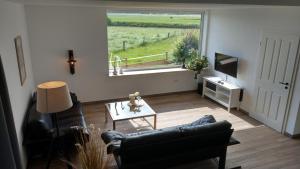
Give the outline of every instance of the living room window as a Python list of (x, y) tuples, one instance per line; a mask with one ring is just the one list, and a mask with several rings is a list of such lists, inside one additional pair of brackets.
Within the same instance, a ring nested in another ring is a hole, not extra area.
[(203, 13), (186, 13), (164, 12), (153, 12), (146, 11), (141, 12), (107, 11), (107, 18), (108, 56), (109, 57), (108, 61), (110, 72), (112, 72), (115, 67), (121, 67), (123, 71), (168, 68), (181, 67), (182, 63), (179, 56), (182, 51), (182, 44), (184, 44), (186, 48), (200, 51), (201, 47)]

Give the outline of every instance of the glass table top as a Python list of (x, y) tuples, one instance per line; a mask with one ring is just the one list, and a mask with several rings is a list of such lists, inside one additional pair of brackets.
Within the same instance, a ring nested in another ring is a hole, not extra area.
[(128, 105), (129, 101), (125, 101), (106, 103), (105, 105), (113, 121), (124, 120), (128, 119), (139, 118), (143, 117), (152, 116), (156, 115), (155, 111), (142, 99), (137, 103), (143, 105), (141, 106), (136, 106), (138, 107), (130, 106)]

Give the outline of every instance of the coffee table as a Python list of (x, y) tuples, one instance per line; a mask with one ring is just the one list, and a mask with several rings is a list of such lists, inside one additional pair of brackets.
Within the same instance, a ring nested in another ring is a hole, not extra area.
[(123, 101), (107, 103), (105, 105), (106, 109), (105, 116), (106, 123), (107, 122), (108, 114), (109, 114), (113, 122), (113, 130), (117, 129), (116, 128), (116, 122), (119, 121), (129, 120), (139, 118), (151, 117), (152, 115), (154, 118), (154, 122), (152, 127), (155, 129), (156, 129), (156, 121), (157, 119), (155, 111), (142, 99), (138, 102), (144, 106), (133, 108), (129, 106), (128, 105), (129, 101)]

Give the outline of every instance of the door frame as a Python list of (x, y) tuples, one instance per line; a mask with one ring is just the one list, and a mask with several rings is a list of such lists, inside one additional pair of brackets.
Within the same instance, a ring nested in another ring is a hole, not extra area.
[(16, 169), (22, 169), (21, 155), (16, 131), (13, 115), (11, 104), (10, 100), (9, 95), (6, 78), (3, 64), (1, 54), (0, 55), (0, 95), (4, 112), (5, 119), (7, 127), (9, 133), (10, 145), (12, 147), (13, 155), (15, 163)]
[(295, 85), (298, 71), (300, 68), (300, 39), (300, 35), (298, 35), (299, 37), (299, 41), (297, 53), (292, 77), (292, 80), (289, 93), (287, 102), (287, 106), (285, 112), (282, 128), (281, 130), (281, 134), (285, 134), (287, 129), (288, 121), (290, 113), (292, 99), (295, 89)]

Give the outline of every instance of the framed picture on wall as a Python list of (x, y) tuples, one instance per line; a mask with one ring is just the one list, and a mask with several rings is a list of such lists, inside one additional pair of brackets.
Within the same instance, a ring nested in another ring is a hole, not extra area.
[(26, 73), (25, 63), (23, 51), (22, 44), (22, 40), (21, 36), (17, 36), (14, 40), (15, 44), (17, 59), (19, 71), (20, 79), (22, 87), (25, 82), (27, 74)]

